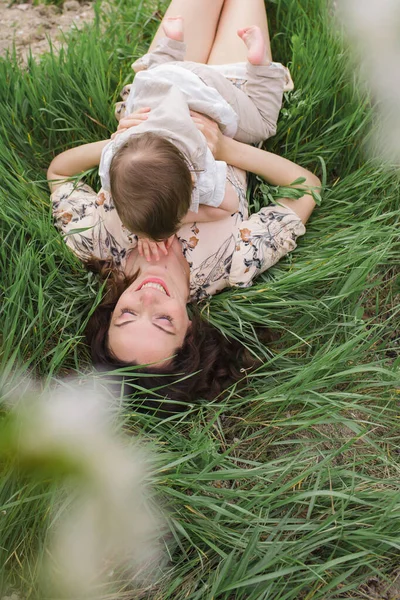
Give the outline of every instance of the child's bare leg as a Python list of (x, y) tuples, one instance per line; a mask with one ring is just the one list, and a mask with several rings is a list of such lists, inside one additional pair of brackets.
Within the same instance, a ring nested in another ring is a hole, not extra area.
[(271, 62), (268, 58), (265, 41), (261, 29), (257, 26), (251, 26), (237, 31), (238, 35), (246, 45), (248, 50), (247, 61), (254, 65), (267, 65)]
[[(186, 51), (185, 60), (206, 63), (213, 44), (220, 15), (224, 0), (172, 0), (165, 14), (165, 18), (180, 16), (183, 20), (184, 24), (186, 43)], [(149, 48), (149, 52), (153, 51), (160, 38), (165, 36), (162, 24), (161, 24)]]
[(174, 40), (184, 42), (184, 25), (182, 17), (178, 16), (176, 17), (170, 17), (164, 18), (162, 24), (165, 35), (169, 38)]
[(241, 62), (245, 62), (248, 58), (248, 51), (239, 37), (236, 32), (247, 28), (257, 23), (260, 29), (265, 46), (266, 55), (268, 59), (272, 61), (267, 17), (264, 0), (225, 0), (213, 46), (208, 61), (209, 64), (221, 64)]

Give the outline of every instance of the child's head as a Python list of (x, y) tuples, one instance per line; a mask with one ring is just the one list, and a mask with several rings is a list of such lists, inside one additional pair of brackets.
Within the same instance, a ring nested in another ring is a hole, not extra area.
[(113, 157), (110, 168), (110, 187), (115, 206), (122, 223), (134, 234), (160, 241), (177, 232), (181, 220), (190, 208), (192, 188), (191, 174), (185, 159), (179, 149), (166, 139), (152, 133), (130, 136), (125, 144), (121, 146)]

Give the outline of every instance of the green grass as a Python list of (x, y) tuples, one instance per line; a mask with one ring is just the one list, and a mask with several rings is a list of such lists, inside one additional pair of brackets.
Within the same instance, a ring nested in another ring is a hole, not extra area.
[[(281, 0), (267, 5), (271, 15), (273, 56), (291, 66), (297, 90), (287, 97), (276, 135), (267, 147), (327, 177), (322, 205), (315, 212), (297, 250), (261, 277), (252, 289), (227, 291), (202, 306), (207, 318), (229, 336), (243, 340), (264, 361), (262, 366), (225, 397), (163, 422), (127, 407), (125, 425), (158, 450), (151, 475), (156, 492), (168, 507), (170, 568), (148, 597), (166, 600), (225, 600), (361, 598), (358, 586), (372, 576), (389, 579), (399, 561), (400, 536), (399, 443), (399, 239), (398, 232), (399, 192), (397, 174), (366, 158), (363, 151), (373, 121), (367, 100), (353, 86), (347, 50), (326, 23), (323, 0)], [(74, 36), (58, 56), (49, 54), (21, 69), (14, 56), (0, 61), (0, 248), (1, 385), (13, 383), (15, 371), (41, 378), (46, 387), (51, 377), (88, 370), (88, 358), (81, 340), (88, 315), (100, 296), (97, 284), (65, 246), (52, 224), (45, 173), (52, 156), (70, 146), (101, 139), (115, 128), (112, 105), (130, 74), (129, 63), (143, 52), (158, 24), (143, 1), (117, 4), (106, 16), (98, 8), (96, 22)], [(37, 568), (42, 556), (55, 495), (51, 485), (39, 487), (22, 479), (4, 463), (0, 485), (0, 559), (3, 590), (8, 580), (31, 599), (37, 597)], [(280, 340), (268, 349), (254, 339), (254, 329), (267, 325), (281, 332)], [(252, 203), (256, 209), (274, 191), (259, 183)], [(97, 176), (93, 173), (88, 180), (97, 187)], [(114, 597), (129, 598), (129, 590)]]

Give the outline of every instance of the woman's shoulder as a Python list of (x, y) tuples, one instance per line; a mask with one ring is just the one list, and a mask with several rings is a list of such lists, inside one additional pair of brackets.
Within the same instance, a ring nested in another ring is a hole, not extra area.
[(305, 233), (305, 228), (299, 216), (287, 206), (267, 206), (248, 217), (245, 188), (240, 180), (235, 178), (235, 172), (230, 171), (230, 183), (239, 189), (239, 207), (237, 212), (219, 221), (188, 224), (181, 228), (179, 235), (184, 255), (190, 265), (190, 293), (192, 301), (199, 301), (218, 293), (228, 287), (248, 287), (252, 285), (256, 277), (272, 266), (281, 258), (296, 248), (296, 239)]
[(289, 207), (282, 205), (271, 205), (262, 208), (241, 223), (239, 229), (230, 267), (229, 282), (232, 287), (248, 287), (252, 285), (255, 278), (278, 262), (284, 256), (295, 249), (297, 245), (297, 238), (305, 234), (306, 230), (299, 216)]
[(119, 218), (110, 194), (102, 189), (97, 194), (90, 186), (80, 181), (76, 182), (66, 182), (57, 187), (51, 196), (53, 214), (55, 225), (61, 232), (67, 245), (84, 262), (94, 257), (103, 260), (111, 260), (117, 266), (123, 266), (128, 251), (136, 246), (136, 238), (122, 224)]

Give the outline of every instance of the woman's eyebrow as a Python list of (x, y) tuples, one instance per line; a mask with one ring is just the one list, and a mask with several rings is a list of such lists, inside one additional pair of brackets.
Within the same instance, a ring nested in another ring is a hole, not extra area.
[[(172, 332), (168, 331), (164, 329), (158, 325), (154, 323), (152, 323), (153, 326), (159, 329), (165, 333), (169, 335), (176, 336), (176, 334)], [(113, 323), (115, 327), (122, 327), (128, 324), (135, 322), (136, 321), (125, 321), (124, 323), (118, 324)]]

